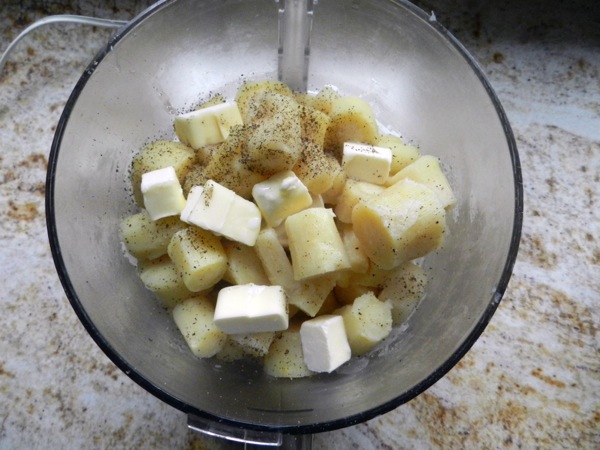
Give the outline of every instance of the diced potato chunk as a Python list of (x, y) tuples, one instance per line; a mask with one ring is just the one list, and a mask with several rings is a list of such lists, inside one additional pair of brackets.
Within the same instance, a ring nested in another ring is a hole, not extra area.
[(341, 97), (332, 101), (330, 114), (331, 122), (326, 137), (324, 146), (328, 150), (334, 153), (341, 162), (343, 145), (346, 142), (351, 142), (374, 145), (379, 136), (378, 126), (374, 115), (370, 105), (365, 101), (356, 97)]
[(348, 179), (345, 184), (337, 200), (334, 211), (339, 221), (346, 223), (352, 223), (352, 213), (354, 206), (360, 202), (369, 203), (371, 198), (372, 199), (376, 197), (383, 192), (385, 188), (382, 186), (363, 181)]
[(243, 152), (244, 162), (250, 170), (268, 176), (283, 171), (292, 169), (300, 156), (302, 149), (301, 130), (299, 108), (294, 99), (283, 95), (266, 93), (262, 98), (261, 107), (264, 111), (260, 121), (250, 128), (248, 143)]
[(346, 305), (335, 312), (343, 317), (348, 339), (353, 355), (363, 355), (388, 336), (392, 328), (392, 322), (391, 307), (388, 303), (380, 302), (373, 293), (369, 292), (357, 298), (352, 305)]
[(304, 105), (310, 106), (328, 115), (331, 113), (332, 103), (335, 100), (341, 97), (341, 96), (337, 90), (331, 86), (326, 86), (316, 94), (310, 94), (312, 93), (305, 94), (303, 93), (295, 95), (298, 102)]
[(350, 271), (357, 273), (366, 273), (369, 268), (369, 259), (365, 252), (362, 250), (360, 242), (356, 236), (353, 229), (350, 225), (341, 226), (341, 234), (344, 245), (350, 266)]
[(425, 293), (425, 289), (427, 284), (427, 277), (423, 269), (411, 261), (400, 266), (396, 269), (388, 276), (383, 288), (378, 297), (380, 301), (389, 301), (392, 306), (392, 317), (394, 325), (398, 325), (404, 322), (410, 316)]
[(332, 313), (341, 306), (344, 305), (339, 303), (337, 297), (332, 290), (327, 296), (321, 307), (315, 315), (315, 316), (319, 316)]
[(323, 208), (310, 208), (288, 217), (285, 223), (295, 280), (299, 280), (349, 268), (350, 264), (346, 255), (344, 245), (335, 224), (333, 212), (329, 209)]
[(265, 228), (259, 233), (254, 247), (258, 257), (262, 263), (263, 268), (271, 284), (282, 286), (287, 290), (295, 286), (295, 280), (292, 266), (284, 248), (279, 240), (277, 232), (271, 228)]
[(274, 332), (258, 332), (260, 333), (237, 334), (230, 335), (230, 339), (238, 344), (241, 348), (244, 354), (253, 357), (262, 357), (266, 355), (276, 335)]
[(402, 138), (391, 134), (381, 135), (377, 140), (376, 146), (389, 148), (392, 152), (392, 159), (390, 171), (390, 175), (393, 175), (405, 167), (414, 162), (420, 157), (420, 150), (416, 147), (405, 143)]
[(352, 220), (355, 233), (361, 244), (362, 248), (373, 262), (384, 269), (391, 269), (407, 261), (421, 257), (441, 246), (445, 228), (445, 211), (441, 206), (434, 191), (424, 185), (405, 179), (386, 189), (376, 198), (366, 202), (359, 202), (353, 209)]
[(121, 236), (126, 247), (132, 256), (139, 259), (154, 259), (166, 254), (168, 245), (174, 233), (187, 227), (186, 223), (181, 222), (178, 217), (169, 217), (153, 221), (145, 210), (127, 217), (121, 222)]
[(322, 149), (324, 144), (327, 131), (331, 121), (330, 117), (326, 114), (310, 106), (301, 106), (299, 109), (299, 114), (301, 129), (301, 138), (306, 142), (312, 142)]
[(335, 286), (335, 277), (322, 276), (305, 280), (297, 281), (294, 286), (286, 290), (289, 304), (295, 306), (309, 316), (312, 317), (316, 316)]
[(343, 190), (348, 178), (346, 174), (340, 165), (334, 155), (326, 154), (330, 157), (335, 160), (337, 164), (335, 164), (331, 173), (333, 181), (331, 187), (321, 194), (324, 202), (328, 205), (335, 205), (339, 196)]
[(180, 183), (183, 184), (187, 173), (195, 161), (195, 154), (194, 150), (181, 143), (172, 141), (162, 140), (158, 140), (147, 145), (138, 153), (133, 157), (131, 169), (131, 179), (134, 198), (137, 204), (143, 207), (143, 196), (141, 190), (141, 182), (143, 174), (149, 172), (171, 166), (174, 168)]
[(265, 80), (267, 81), (248, 81), (243, 83), (236, 93), (236, 100), (243, 119), (244, 123), (248, 124), (261, 117), (261, 103), (262, 99), (266, 93), (274, 93), (294, 98), (293, 93), (287, 85), (278, 81)]
[(174, 263), (166, 256), (150, 261), (143, 261), (139, 263), (138, 268), (140, 278), (144, 285), (158, 297), (167, 308), (172, 308), (180, 301), (192, 296), (193, 294), (185, 285), (181, 276)]
[(337, 301), (343, 305), (349, 305), (353, 303), (355, 299), (367, 293), (373, 292), (373, 288), (356, 284), (349, 284), (345, 287), (339, 285), (335, 287), (334, 292)]
[(313, 373), (309, 370), (304, 361), (300, 334), (297, 329), (291, 329), (283, 332), (275, 338), (267, 354), (264, 359), (264, 369), (267, 374), (274, 377), (283, 378), (299, 378), (309, 376)]
[(229, 334), (223, 347), (215, 356), (218, 360), (226, 362), (230, 362), (238, 360), (243, 358), (247, 356), (242, 346), (233, 340)]
[(439, 163), (439, 158), (429, 155), (424, 155), (411, 164), (407, 166), (400, 171), (393, 177), (388, 180), (388, 185), (393, 185), (399, 181), (407, 178), (427, 186), (433, 190), (436, 194), (442, 207), (447, 208), (452, 207), (456, 202), (456, 198), (450, 185)]
[[(232, 190), (245, 199), (250, 199), (253, 186), (257, 183), (263, 181), (266, 177), (250, 169), (244, 160), (242, 153), (245, 147), (248, 136), (248, 129), (244, 127), (235, 127), (231, 131), (228, 139), (217, 148), (214, 151), (211, 158), (198, 178), (199, 181), (211, 179)], [(186, 184), (186, 187), (192, 188)]]
[(269, 284), (268, 278), (256, 253), (254, 248), (243, 244), (226, 240), (222, 242), (227, 259), (227, 270), (224, 275), (223, 279), (232, 284), (236, 284), (240, 285), (253, 283), (259, 285), (265, 285)]
[(201, 358), (208, 358), (213, 356), (219, 352), (223, 347), (227, 339), (227, 335), (217, 328), (213, 321), (214, 308), (211, 302), (206, 298), (202, 296), (198, 296), (186, 300), (175, 306), (172, 313), (175, 323), (179, 329), (192, 352), (197, 356)]
[(305, 142), (300, 158), (292, 169), (312, 194), (321, 194), (331, 189), (336, 179), (336, 174), (341, 171), (341, 167), (336, 158), (331, 155), (324, 152), (321, 147), (313, 142)]
[(174, 234), (168, 246), (168, 254), (175, 264), (181, 275), (185, 284), (190, 291), (197, 292), (209, 289), (221, 280), (227, 268), (227, 261), (225, 252), (219, 238), (210, 232), (197, 227), (189, 227)]

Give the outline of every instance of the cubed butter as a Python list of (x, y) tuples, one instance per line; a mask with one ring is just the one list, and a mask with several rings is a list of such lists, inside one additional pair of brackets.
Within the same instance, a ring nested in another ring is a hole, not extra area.
[(231, 128), (237, 125), (243, 125), (243, 121), (236, 102), (225, 102), (180, 115), (177, 116), (174, 121), (175, 131), (177, 136), (181, 142), (195, 149), (198, 149), (207, 145), (217, 144), (226, 140), (229, 134)]
[(177, 215), (184, 209), (186, 202), (181, 185), (176, 174), (175, 169), (170, 166), (142, 174), (141, 190), (144, 200), (145, 207), (151, 219), (156, 220), (166, 217)]
[(229, 334), (252, 333), (287, 330), (289, 321), (286, 298), (283, 288), (279, 286), (264, 286), (252, 284), (225, 287), (219, 291), (214, 316), (214, 322), (221, 330)]
[(386, 182), (390, 171), (392, 156), (392, 151), (388, 148), (356, 143), (345, 142), (343, 147), (342, 168), (350, 178), (356, 179), (369, 182), (380, 185)]
[(337, 315), (324, 315), (306, 321), (301, 325), (300, 332), (304, 360), (309, 370), (316, 372), (331, 372), (346, 362), (351, 358), (351, 351), (346, 334), (343, 317)]
[(262, 214), (269, 226), (276, 227), (281, 224), (286, 217), (302, 210), (312, 205), (313, 201), (311, 195), (306, 187), (300, 180), (295, 173), (290, 170), (278, 173), (274, 175), (262, 182), (255, 184), (252, 190), (252, 195)]
[(261, 225), (261, 213), (256, 205), (238, 195), (233, 191), (212, 180), (208, 180), (204, 186), (194, 186), (190, 191), (185, 207), (181, 213), (181, 220), (185, 222), (202, 228), (235, 241), (251, 246), (255, 244)]

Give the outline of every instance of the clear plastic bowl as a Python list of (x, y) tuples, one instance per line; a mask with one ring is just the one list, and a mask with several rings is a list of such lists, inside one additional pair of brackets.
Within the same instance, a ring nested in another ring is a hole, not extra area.
[(517, 253), (522, 217), (522, 189), (518, 154), (508, 121), (486, 78), (468, 53), (434, 18), (404, 1), (322, 1), (316, 6), (311, 37), (308, 89), (313, 91), (331, 83), (347, 94), (358, 95), (370, 102), (382, 124), (418, 144), (423, 154), (439, 155), (459, 201), (449, 215), (446, 246), (423, 261), (430, 279), (426, 296), (408, 322), (368, 356), (352, 360), (335, 373), (294, 380), (270, 378), (254, 363), (219, 364), (213, 360), (197, 360), (187, 349), (172, 320), (140, 282), (133, 265), (124, 256), (118, 230), (121, 219), (135, 210), (129, 192), (128, 171), (132, 155), (151, 139), (173, 136), (172, 121), (175, 113), (187, 109), (213, 92), (230, 96), (244, 79), (277, 79), (278, 67), (278, 11), (273, 0), (183, 0), (160, 2), (129, 23), (101, 51), (82, 76), (66, 106), (53, 142), (47, 182), (47, 218), (50, 241), (59, 276), (78, 316), (96, 342), (123, 371), (152, 394), (209, 426), (236, 432), (310, 433), (353, 425), (400, 406), (432, 385), (462, 358), (489, 322), (506, 288)]

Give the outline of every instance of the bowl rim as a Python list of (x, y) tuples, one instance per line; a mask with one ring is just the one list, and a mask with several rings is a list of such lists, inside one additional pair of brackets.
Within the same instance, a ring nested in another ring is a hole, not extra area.
[(126, 36), (144, 20), (179, 0), (161, 0), (147, 8), (118, 30), (105, 46), (98, 52), (81, 76), (69, 97), (59, 120), (51, 146), (46, 177), (46, 195), (45, 199), (47, 232), (51, 251), (57, 273), (66, 295), (79, 320), (95, 342), (114, 364), (132, 380), (154, 396), (184, 413), (236, 428), (267, 432), (301, 434), (329, 431), (354, 425), (391, 411), (419, 395), (438, 381), (461, 360), (478, 339), (492, 318), (504, 294), (512, 274), (518, 253), (523, 221), (523, 184), (520, 160), (516, 143), (508, 118), (492, 86), (479, 65), (464, 46), (436, 19), (434, 13), (429, 14), (406, 0), (386, 0), (391, 3), (404, 7), (421, 19), (427, 22), (449, 43), (453, 46), (469, 65), (486, 91), (495, 109), (503, 129), (511, 160), (515, 196), (512, 234), (506, 261), (500, 278), (484, 312), (468, 336), (448, 359), (427, 377), (409, 390), (372, 409), (344, 418), (315, 424), (287, 426), (264, 425), (240, 422), (222, 417), (200, 410), (173, 396), (137, 372), (106, 340), (87, 314), (71, 282), (64, 263), (57, 232), (55, 212), (55, 185), (58, 156), (68, 121), (78, 98), (98, 65), (112, 50), (114, 45)]

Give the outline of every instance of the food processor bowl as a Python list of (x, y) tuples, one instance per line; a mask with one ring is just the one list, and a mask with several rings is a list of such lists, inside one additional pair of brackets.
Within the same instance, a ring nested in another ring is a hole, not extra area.
[(307, 83), (310, 92), (332, 84), (344, 94), (360, 96), (371, 104), (382, 127), (400, 133), (406, 140), (419, 146), (422, 153), (439, 156), (459, 203), (448, 213), (445, 246), (421, 261), (430, 279), (426, 294), (411, 318), (371, 353), (351, 361), (332, 373), (291, 380), (268, 377), (257, 362), (243, 361), (228, 363), (194, 358), (167, 312), (142, 284), (131, 261), (125, 255), (118, 230), (122, 219), (135, 211), (128, 175), (132, 157), (145, 143), (158, 138), (173, 139), (173, 117), (218, 93), (231, 98), (243, 80), (278, 79), (278, 5), (272, 0), (168, 0), (155, 4), (121, 29), (91, 63), (76, 86), (61, 117), (51, 151), (47, 183), (47, 217), (49, 237), (56, 266), (70, 302), (91, 336), (118, 367), (152, 394), (189, 415), (196, 426), (217, 434), (239, 433), (241, 441), (251, 436), (312, 433), (353, 425), (400, 406), (432, 385), (462, 358), (489, 322), (506, 288), (516, 256), (522, 220), (522, 189), (518, 154), (508, 121), (484, 74), (462, 46), (430, 15), (402, 0), (323, 0), (316, 6), (312, 23)]

